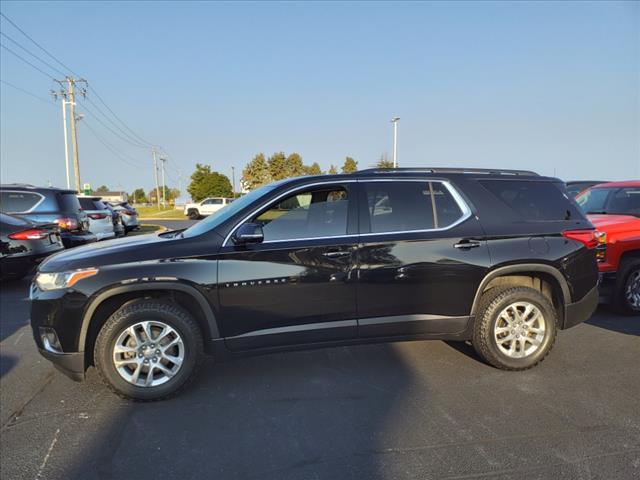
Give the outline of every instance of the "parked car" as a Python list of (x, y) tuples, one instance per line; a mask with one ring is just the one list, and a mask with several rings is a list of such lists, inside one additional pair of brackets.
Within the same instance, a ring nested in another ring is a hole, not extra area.
[(139, 219), (137, 210), (127, 202), (121, 202), (119, 203), (110, 203), (114, 210), (116, 210), (120, 215), (123, 224), (125, 229), (125, 233), (139, 229), (140, 227)]
[(193, 220), (199, 219), (214, 213), (233, 202), (234, 199), (230, 198), (214, 197), (216, 198), (208, 198), (196, 203), (187, 203), (184, 207), (184, 214)]
[(205, 351), (220, 359), (229, 356), (324, 345), (431, 339), (471, 341), (481, 357), (493, 366), (508, 370), (527, 370), (542, 361), (553, 347), (557, 330), (569, 328), (589, 318), (598, 303), (595, 230), (559, 180), (521, 171), (454, 169), (393, 169), (289, 179), (257, 189), (185, 230), (146, 235), (62, 253), (42, 263), (32, 286), (31, 324), (40, 352), (72, 378), (83, 379), (87, 366), (95, 365), (103, 379), (121, 396), (150, 401), (176, 393), (192, 379)]
[(114, 230), (116, 237), (120, 237), (125, 236), (127, 232), (126, 232), (124, 224), (121, 216), (119, 212), (112, 207), (108, 202), (102, 202), (109, 211), (111, 216)]
[(569, 181), (565, 182), (567, 191), (571, 196), (575, 198), (578, 194), (584, 191), (593, 186), (605, 182), (601, 181), (588, 180), (586, 181)]
[(39, 262), (47, 256), (64, 249), (60, 235), (59, 227), (55, 223), (37, 224), (18, 217), (0, 213), (0, 279), (4, 281), (20, 279), (32, 272)]
[(112, 238), (115, 238), (116, 235), (111, 214), (111, 212), (102, 201), (100, 197), (90, 196), (79, 196), (78, 198), (82, 209), (85, 211), (89, 219), (89, 230), (96, 236), (99, 241)]
[(69, 248), (95, 242), (98, 238), (89, 231), (89, 222), (87, 214), (80, 207), (76, 191), (50, 187), (36, 187), (24, 184), (9, 184), (0, 186), (0, 212), (15, 215), (36, 223), (56, 223), (60, 228), (62, 240), (65, 248)]
[(606, 183), (594, 186), (577, 197), (577, 201), (581, 206), (597, 229), (604, 233), (600, 238), (601, 246), (598, 251), (599, 269), (601, 277), (600, 287), (601, 301), (609, 303), (620, 313), (630, 315), (640, 315), (640, 181), (627, 181)]

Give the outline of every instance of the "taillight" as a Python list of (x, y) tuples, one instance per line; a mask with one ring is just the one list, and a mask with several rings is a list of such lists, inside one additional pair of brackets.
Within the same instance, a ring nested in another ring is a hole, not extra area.
[(64, 218), (59, 218), (53, 221), (58, 224), (61, 229), (66, 230), (77, 230), (79, 227), (79, 223), (77, 219), (69, 217), (62, 217)]
[(19, 232), (8, 235), (9, 238), (15, 240), (38, 240), (46, 238), (49, 234), (48, 232), (38, 229), (31, 229)]
[(106, 214), (98, 213), (91, 213), (87, 215), (92, 219), (97, 220), (101, 219), (105, 219), (107, 216)]
[(602, 262), (606, 261), (606, 243), (607, 241), (606, 232), (597, 231), (596, 234), (597, 241), (598, 243), (596, 247), (596, 257), (597, 261)]
[(581, 242), (589, 249), (597, 248), (598, 244), (598, 240), (597, 236), (598, 232), (594, 230), (571, 230), (562, 232), (563, 237)]
[(124, 213), (129, 216), (136, 216), (137, 214), (137, 212), (130, 210), (125, 210)]

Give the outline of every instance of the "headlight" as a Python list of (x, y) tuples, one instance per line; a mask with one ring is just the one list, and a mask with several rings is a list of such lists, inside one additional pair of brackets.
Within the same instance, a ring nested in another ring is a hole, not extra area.
[(98, 273), (98, 269), (93, 268), (92, 268), (73, 271), (53, 273), (39, 273), (36, 275), (35, 282), (40, 290), (46, 291), (65, 288), (69, 288), (82, 279), (92, 276)]

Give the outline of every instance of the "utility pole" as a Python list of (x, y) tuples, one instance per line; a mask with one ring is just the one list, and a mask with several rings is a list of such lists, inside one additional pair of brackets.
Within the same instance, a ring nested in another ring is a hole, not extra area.
[(152, 155), (153, 159), (154, 173), (156, 189), (156, 197), (158, 209), (160, 206), (160, 200), (159, 191), (158, 178), (157, 163), (156, 152), (155, 147), (152, 147)]
[(233, 166), (231, 167), (232, 171), (232, 197), (235, 198), (235, 167)]
[(68, 146), (67, 120), (66, 117), (66, 106), (69, 102), (68, 103), (63, 95), (61, 100), (62, 110), (63, 123), (64, 145), (65, 164), (66, 178), (66, 184), (69, 190), (71, 186), (70, 181)]
[(393, 167), (397, 169), (397, 126), (398, 122), (400, 119), (400, 117), (394, 117), (391, 121), (393, 124)]
[(164, 209), (166, 206), (166, 193), (165, 172), (165, 163), (167, 159), (162, 157), (160, 159), (161, 163), (162, 187), (162, 203)]
[(71, 121), (71, 127), (72, 143), (74, 167), (75, 179), (75, 188), (79, 193), (81, 190), (81, 182), (79, 161), (79, 157), (77, 135), (75, 105), (76, 107), (75, 96), (75, 79), (71, 77), (67, 77), (68, 92), (69, 98)]

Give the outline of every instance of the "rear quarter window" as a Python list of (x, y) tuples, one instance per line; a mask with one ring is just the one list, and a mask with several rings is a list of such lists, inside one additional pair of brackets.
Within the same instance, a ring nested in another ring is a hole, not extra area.
[(43, 196), (34, 192), (2, 191), (0, 199), (0, 211), (10, 213), (21, 213), (30, 211), (30, 210), (43, 200)]
[(582, 219), (583, 215), (577, 206), (569, 197), (563, 184), (546, 181), (527, 181), (497, 180), (480, 180), (479, 183), (496, 197), (510, 209), (515, 212), (517, 216), (526, 221), (562, 221)]

